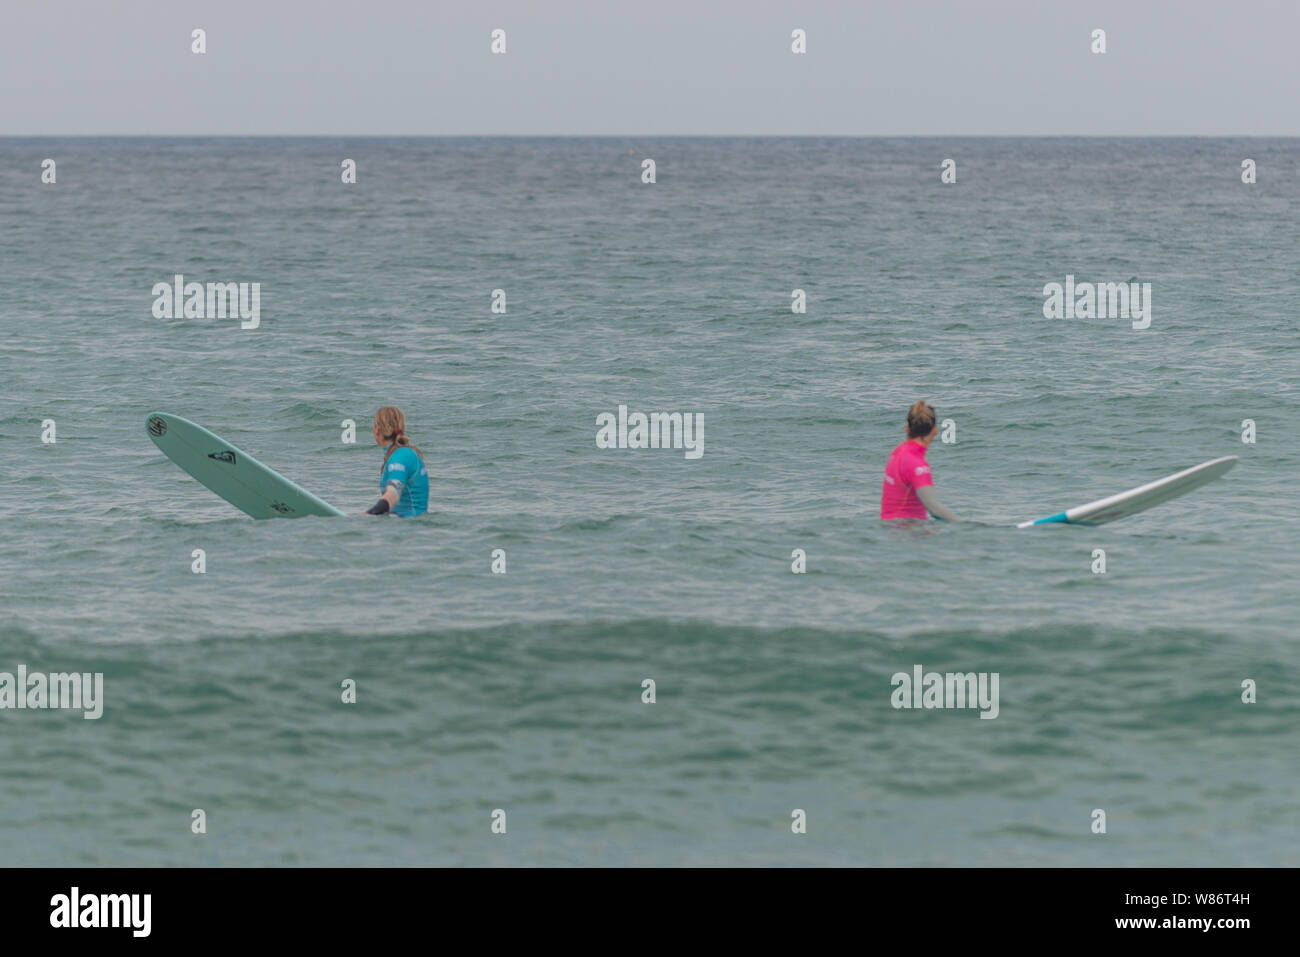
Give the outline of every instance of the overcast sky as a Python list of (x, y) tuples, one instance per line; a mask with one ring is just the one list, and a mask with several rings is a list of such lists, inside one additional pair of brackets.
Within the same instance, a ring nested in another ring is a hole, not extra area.
[[(0, 0), (0, 135), (82, 134), (737, 135), (1300, 135), (1300, 3), (1295, 0), (894, 0), (645, 0), (356, 0), (45, 0)], [(207, 54), (190, 53), (192, 29), (207, 30)], [(807, 55), (791, 53), (791, 30), (807, 31)], [(491, 31), (506, 30), (507, 54), (490, 53)], [(1090, 53), (1091, 32), (1105, 29), (1108, 53)]]

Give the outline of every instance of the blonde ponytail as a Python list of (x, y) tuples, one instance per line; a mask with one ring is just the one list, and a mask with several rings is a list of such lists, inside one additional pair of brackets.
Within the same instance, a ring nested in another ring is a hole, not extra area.
[(405, 433), (405, 425), (404, 414), (396, 406), (384, 406), (377, 411), (374, 418), (374, 427), (388, 447), (381, 468), (381, 475), (391, 454), (397, 447), (412, 448), (423, 461), (423, 455), (419, 447), (414, 445)]

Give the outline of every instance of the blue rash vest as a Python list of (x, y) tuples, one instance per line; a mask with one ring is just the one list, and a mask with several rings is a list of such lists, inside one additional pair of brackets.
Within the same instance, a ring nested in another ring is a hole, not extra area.
[(400, 446), (394, 449), (384, 465), (380, 485), (381, 494), (392, 484), (398, 493), (398, 502), (391, 510), (392, 514), (402, 517), (416, 516), (426, 513), (428, 504), (428, 475), (426, 467), (413, 448)]

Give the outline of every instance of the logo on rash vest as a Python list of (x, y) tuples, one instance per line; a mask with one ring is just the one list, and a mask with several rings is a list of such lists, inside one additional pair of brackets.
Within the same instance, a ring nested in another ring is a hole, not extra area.
[(226, 450), (214, 453), (209, 453), (208, 457), (224, 463), (233, 465), (237, 464), (236, 457), (233, 451)]
[(928, 474), (932, 470), (927, 466), (920, 466), (915, 469), (915, 474)]

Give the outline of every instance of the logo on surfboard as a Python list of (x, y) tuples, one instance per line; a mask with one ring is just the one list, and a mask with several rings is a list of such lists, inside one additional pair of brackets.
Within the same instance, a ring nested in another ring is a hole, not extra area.
[(229, 450), (221, 450), (223, 451), (208, 454), (208, 457), (225, 463), (233, 465), (237, 464), (236, 456), (234, 452)]
[(167, 424), (161, 417), (155, 416), (149, 419), (148, 424), (148, 430), (150, 435), (154, 437), (161, 437), (167, 432)]
[(282, 502), (277, 501), (271, 503), (270, 507), (277, 512), (281, 514), (288, 514), (294, 511), (292, 507)]

